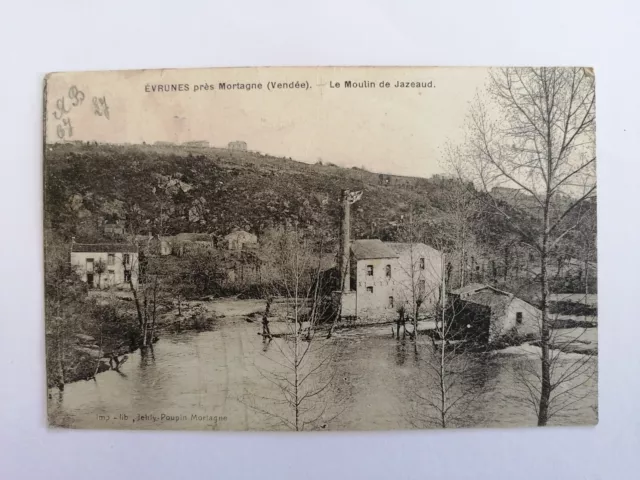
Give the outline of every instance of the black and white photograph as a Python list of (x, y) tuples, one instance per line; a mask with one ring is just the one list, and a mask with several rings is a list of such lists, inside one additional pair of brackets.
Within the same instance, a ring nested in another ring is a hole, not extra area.
[(272, 67), (72, 72), (48, 74), (44, 82), (44, 294), (47, 418), (50, 427), (77, 429), (285, 431), (348, 431), (569, 426), (598, 424), (598, 291), (595, 73), (590, 67)]

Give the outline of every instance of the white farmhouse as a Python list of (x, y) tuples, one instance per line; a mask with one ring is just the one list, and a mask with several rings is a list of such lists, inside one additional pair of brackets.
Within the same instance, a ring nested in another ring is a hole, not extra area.
[(83, 281), (87, 282), (90, 288), (128, 287), (130, 281), (137, 288), (139, 267), (138, 260), (138, 250), (135, 245), (125, 244), (83, 244), (72, 242), (70, 258), (72, 268), (75, 268)]

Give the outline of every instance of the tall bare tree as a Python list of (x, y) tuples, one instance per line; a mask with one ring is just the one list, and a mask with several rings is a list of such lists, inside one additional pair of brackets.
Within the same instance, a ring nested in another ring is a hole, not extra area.
[(282, 233), (274, 249), (278, 274), (270, 290), (266, 292), (271, 313), (277, 319), (268, 333), (263, 332), (264, 354), (256, 368), (271, 392), (264, 395), (257, 394), (255, 389), (243, 395), (239, 400), (253, 410), (275, 421), (278, 426), (296, 431), (326, 428), (327, 424), (341, 413), (340, 401), (333, 395), (331, 387), (335, 379), (334, 357), (336, 350), (336, 343), (318, 332), (319, 323), (326, 318), (331, 306), (323, 301), (322, 246), (315, 254), (310, 244), (296, 230)]
[(410, 386), (409, 407), (406, 412), (407, 419), (415, 428), (445, 428), (474, 426), (478, 422), (482, 398), (489, 390), (487, 378), (491, 368), (483, 357), (483, 352), (460, 324), (455, 317), (466, 312), (455, 311), (456, 305), (448, 300), (447, 292), (446, 256), (443, 254), (440, 267), (436, 269), (440, 280), (439, 292), (440, 296), (438, 303), (432, 307), (432, 314), (435, 321), (435, 328), (424, 332), (418, 339), (418, 372)]
[(549, 418), (552, 390), (558, 386), (553, 380), (550, 352), (549, 285), (550, 276), (548, 268), (557, 247), (564, 237), (579, 226), (580, 219), (571, 214), (587, 200), (596, 195), (595, 110), (595, 88), (593, 72), (583, 68), (506, 68), (491, 71), (488, 87), (484, 95), (479, 95), (471, 110), (468, 120), (466, 141), (455, 152), (456, 159), (451, 163), (463, 181), (472, 181), (485, 194), (480, 197), (489, 204), (497, 214), (504, 217), (514, 232), (518, 233), (522, 243), (534, 253), (540, 264), (538, 279), (539, 303), (542, 313), (540, 330), (541, 340), (541, 364), (540, 385), (536, 408), (539, 426), (545, 426)]

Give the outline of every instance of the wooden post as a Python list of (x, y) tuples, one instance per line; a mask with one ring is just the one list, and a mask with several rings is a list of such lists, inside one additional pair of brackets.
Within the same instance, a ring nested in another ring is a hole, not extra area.
[(343, 292), (350, 292), (350, 281), (349, 277), (350, 271), (350, 213), (349, 190), (342, 190), (342, 237), (341, 244), (342, 248), (340, 268), (341, 270), (341, 283)]

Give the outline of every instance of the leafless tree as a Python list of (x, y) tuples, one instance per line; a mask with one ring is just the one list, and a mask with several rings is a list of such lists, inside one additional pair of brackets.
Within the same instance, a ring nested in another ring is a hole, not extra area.
[(136, 313), (140, 330), (141, 342), (141, 347), (146, 347), (153, 344), (155, 336), (160, 307), (165, 303), (162, 279), (162, 275), (157, 272), (150, 272), (145, 269), (140, 268), (140, 262), (139, 257), (134, 257), (130, 264), (123, 267), (138, 271), (138, 282), (134, 284), (134, 275), (129, 275), (127, 282), (132, 293), (136, 309)]
[(416, 428), (445, 428), (469, 426), (473, 424), (473, 417), (477, 417), (481, 400), (488, 390), (486, 379), (487, 368), (481, 354), (471, 348), (470, 342), (459, 329), (455, 317), (463, 312), (453, 312), (454, 305), (448, 302), (447, 291), (446, 255), (442, 254), (439, 266), (433, 266), (432, 270), (439, 280), (439, 301), (431, 309), (436, 328), (425, 331), (423, 335), (416, 335), (419, 368), (415, 380), (411, 385), (409, 395), (409, 407), (406, 411), (407, 420)]
[[(475, 262), (480, 256), (476, 242), (474, 230), (478, 225), (472, 221), (482, 210), (482, 206), (473, 193), (469, 191), (469, 187), (461, 182), (457, 177), (440, 179), (445, 183), (442, 194), (443, 200), (441, 208), (443, 212), (443, 222), (437, 226), (438, 238), (434, 240), (449, 252), (448, 257), (448, 262), (451, 266), (450, 285), (460, 287), (473, 282)], [(455, 158), (455, 148), (447, 143), (445, 147), (444, 165), (445, 169), (450, 158)]]
[[(594, 396), (594, 390), (597, 379), (597, 352), (590, 343), (588, 332), (592, 329), (577, 325), (550, 329), (548, 357), (546, 361), (549, 366), (549, 397), (546, 416), (548, 422), (555, 417), (572, 414), (575, 410), (583, 407), (586, 402), (593, 408), (590, 401)], [(540, 399), (543, 382), (541, 364), (544, 359), (542, 348), (539, 355), (524, 356), (514, 365), (513, 372), (515, 380), (513, 392), (508, 397), (525, 402), (539, 418), (541, 405)], [(556, 315), (554, 323), (561, 321)], [(554, 316), (549, 314), (549, 319), (553, 321)]]
[[(399, 292), (409, 292), (399, 298), (398, 307), (404, 307), (403, 313), (410, 316), (412, 328), (411, 337), (415, 342), (417, 340), (418, 322), (420, 317), (430, 305), (432, 299), (437, 298), (438, 293), (438, 280), (441, 274), (441, 265), (439, 260), (434, 264), (435, 259), (431, 256), (425, 255), (420, 240), (425, 238), (420, 231), (420, 225), (416, 220), (414, 214), (410, 211), (406, 220), (399, 231), (401, 240), (407, 244), (408, 254), (408, 263), (400, 260), (398, 266), (403, 278), (395, 279), (400, 287)], [(434, 240), (429, 243), (440, 243)]]
[(341, 402), (333, 394), (331, 387), (335, 379), (334, 358), (337, 346), (335, 340), (327, 339), (319, 330), (320, 322), (328, 315), (329, 305), (323, 301), (323, 290), (320, 259), (322, 254), (322, 246), (319, 253), (314, 253), (310, 243), (296, 231), (283, 232), (274, 250), (278, 273), (277, 280), (267, 294), (270, 300), (271, 313), (277, 318), (267, 335), (263, 333), (264, 353), (255, 367), (271, 393), (260, 396), (255, 388), (241, 396), (240, 401), (253, 410), (273, 420), (276, 426), (297, 431), (325, 428), (342, 411)]
[(551, 339), (551, 322), (549, 316), (549, 265), (561, 240), (579, 226), (580, 219), (572, 214), (587, 200), (596, 195), (595, 166), (595, 87), (592, 71), (582, 68), (507, 68), (492, 71), (485, 96), (479, 95), (469, 114), (466, 141), (456, 149), (453, 168), (464, 182), (472, 181), (484, 194), (479, 197), (493, 208), (494, 212), (506, 219), (513, 230), (539, 261), (539, 304), (542, 312), (540, 330), (541, 341), (540, 386), (535, 391), (539, 427), (546, 425), (550, 417), (553, 391), (557, 388), (550, 351)]

